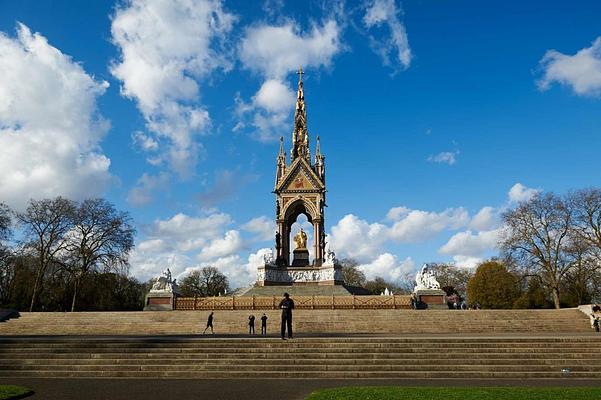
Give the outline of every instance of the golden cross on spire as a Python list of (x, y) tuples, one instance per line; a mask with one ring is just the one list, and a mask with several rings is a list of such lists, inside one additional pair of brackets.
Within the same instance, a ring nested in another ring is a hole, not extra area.
[(302, 82), (302, 77), (304, 73), (302, 67), (303, 66), (299, 67), (299, 69), (297, 73), (298, 76), (299, 74), (299, 82)]

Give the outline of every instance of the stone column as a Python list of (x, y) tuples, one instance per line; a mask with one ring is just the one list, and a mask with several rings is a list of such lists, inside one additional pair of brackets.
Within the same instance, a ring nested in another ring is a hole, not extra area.
[(321, 265), (323, 258), (323, 250), (321, 245), (322, 239), (322, 230), (323, 232), (322, 225), (321, 221), (317, 220), (313, 220), (314, 234), (314, 243), (315, 265)]

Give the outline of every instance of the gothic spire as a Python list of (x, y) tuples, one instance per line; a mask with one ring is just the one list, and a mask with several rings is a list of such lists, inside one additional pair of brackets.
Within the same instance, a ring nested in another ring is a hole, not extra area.
[(304, 97), (303, 81), (302, 79), (304, 73), (301, 66), (297, 73), (299, 76), (296, 105), (295, 110), (293, 136), (292, 161), (301, 156), (310, 161), (310, 156), (308, 135), (307, 126), (307, 121)]

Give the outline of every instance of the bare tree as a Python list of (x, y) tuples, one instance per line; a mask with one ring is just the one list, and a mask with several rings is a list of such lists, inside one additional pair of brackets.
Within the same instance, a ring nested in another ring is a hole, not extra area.
[(364, 287), (366, 280), (366, 276), (362, 271), (358, 269), (359, 264), (355, 259), (349, 258), (345, 258), (340, 261), (342, 268), (342, 273), (345, 284), (356, 287)]
[(574, 232), (577, 238), (584, 242), (591, 247), (592, 253), (601, 260), (601, 189), (595, 188), (589, 188), (570, 193), (567, 198), (574, 213)]
[(74, 287), (71, 308), (74, 312), (78, 293), (82, 280), (88, 273), (102, 269), (106, 272), (120, 272), (121, 268), (127, 266), (129, 252), (134, 246), (135, 231), (128, 213), (117, 211), (113, 205), (103, 198), (85, 200), (77, 206), (72, 229), (66, 233), (66, 242), (64, 248), (64, 254), (57, 261), (69, 272), (73, 279)]
[(428, 265), (433, 271), (441, 287), (453, 291), (453, 290), (463, 296), (467, 295), (467, 286), (470, 278), (474, 276), (475, 271), (467, 268), (462, 268), (450, 263), (430, 263)]
[(229, 285), (227, 277), (220, 272), (217, 268), (209, 266), (201, 269), (192, 271), (190, 274), (183, 278), (179, 286), (184, 296), (197, 296), (201, 297), (212, 296), (216, 296), (229, 290)]
[(503, 219), (507, 228), (504, 236), (501, 240), (501, 248), (505, 255), (511, 258), (520, 266), (529, 270), (538, 277), (551, 292), (555, 308), (560, 308), (560, 289), (562, 280), (573, 265), (566, 248), (569, 244), (569, 236), (572, 226), (572, 211), (570, 206), (560, 198), (551, 193), (534, 196), (531, 200), (519, 204), (515, 209), (509, 210), (503, 214)]
[(0, 203), (0, 304), (4, 304), (8, 303), (10, 296), (10, 290), (14, 277), (14, 266), (10, 263), (11, 249), (4, 243), (11, 237), (12, 229), (12, 221), (11, 217), (12, 213), (9, 207), (3, 203)]
[(49, 265), (54, 259), (56, 255), (65, 250), (67, 244), (66, 235), (72, 228), (76, 208), (74, 202), (61, 197), (52, 199), (36, 200), (30, 200), (27, 209), (22, 213), (17, 213), (17, 219), (20, 223), (26, 236), (26, 247), (34, 252), (38, 259), (32, 291), (30, 307), (30, 312), (34, 309), (39, 292), (42, 286), (45, 273)]

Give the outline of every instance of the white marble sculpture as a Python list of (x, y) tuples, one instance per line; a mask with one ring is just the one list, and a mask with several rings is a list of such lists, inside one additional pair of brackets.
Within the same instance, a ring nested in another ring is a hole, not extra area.
[(275, 258), (273, 250), (270, 250), (270, 252), (263, 255), (263, 258), (265, 265), (274, 265), (275, 263)]
[(166, 292), (170, 293), (175, 291), (176, 284), (168, 267), (162, 274), (161, 276), (157, 277), (151, 289), (152, 292)]
[(440, 285), (436, 279), (433, 272), (431, 272), (426, 264), (424, 264), (420, 272), (416, 273), (416, 286), (414, 292), (418, 290), (429, 290), (433, 289), (440, 290)]
[(327, 264), (335, 264), (339, 261), (337, 259), (334, 251), (328, 248), (326, 251), (324, 263)]

